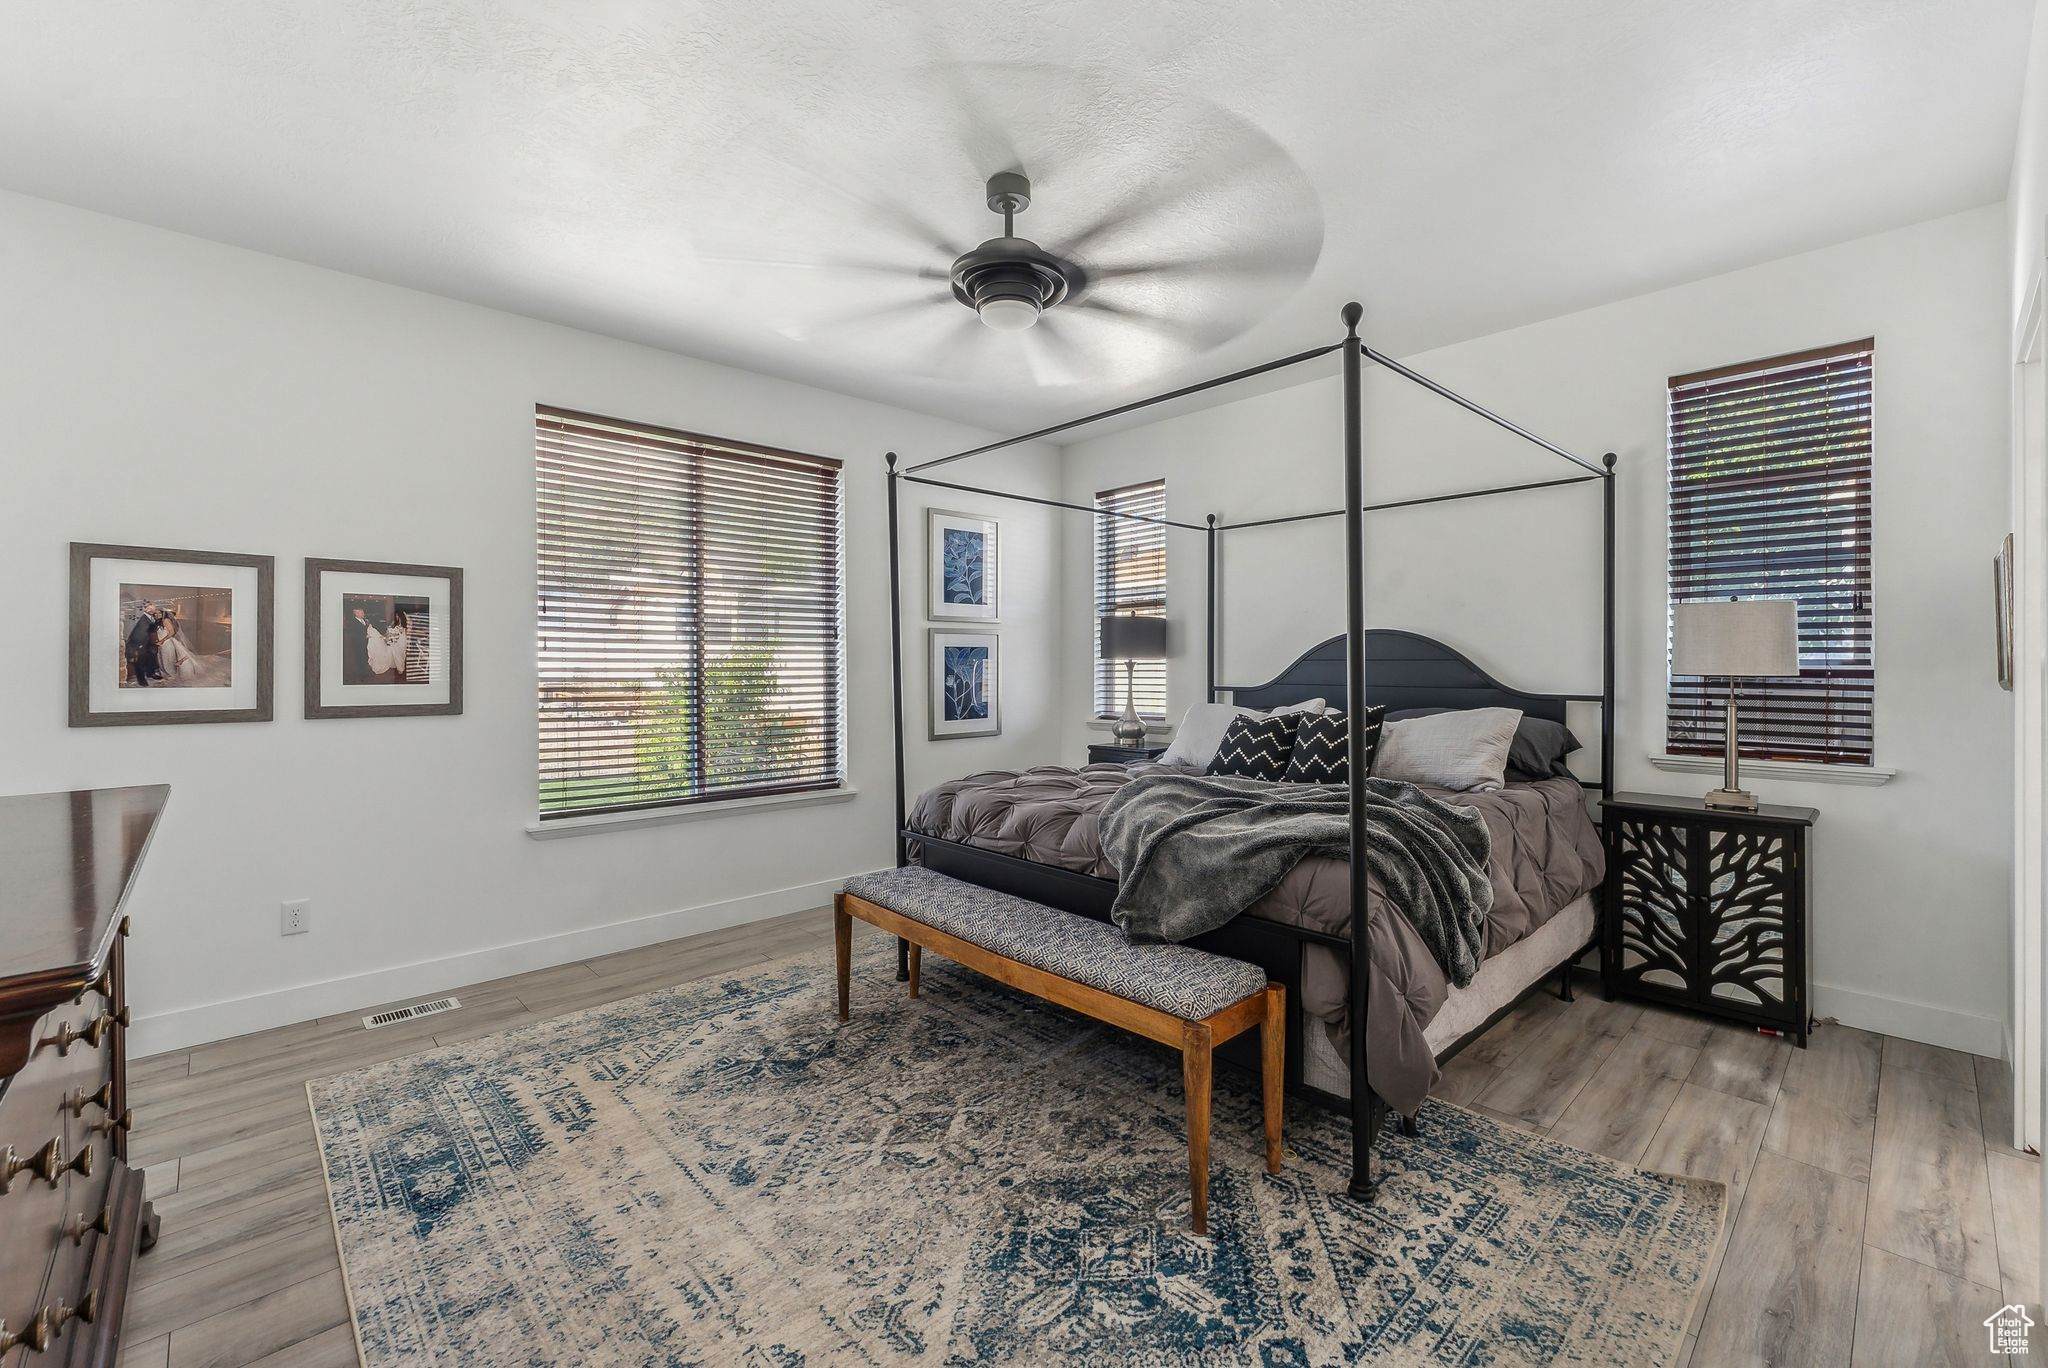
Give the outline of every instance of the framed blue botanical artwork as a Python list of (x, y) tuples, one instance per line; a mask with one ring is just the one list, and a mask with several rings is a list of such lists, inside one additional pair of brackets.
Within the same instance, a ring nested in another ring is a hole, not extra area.
[(999, 634), (939, 628), (929, 630), (930, 670), (930, 738), (934, 740), (960, 737), (996, 735), (1000, 733), (999, 683)]
[(961, 620), (997, 622), (999, 570), (998, 523), (991, 519), (933, 509), (928, 511), (928, 618), (932, 620)]

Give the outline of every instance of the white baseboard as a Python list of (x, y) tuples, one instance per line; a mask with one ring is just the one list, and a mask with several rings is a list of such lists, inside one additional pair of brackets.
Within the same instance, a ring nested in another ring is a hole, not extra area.
[(1844, 1025), (1924, 1043), (1997, 1058), (2006, 1053), (2007, 1025), (2002, 1018), (1978, 1016), (1939, 1006), (1873, 995), (1825, 984), (1812, 984), (1813, 1015), (1818, 1018), (1834, 1017)]
[[(500, 946), (144, 1016), (134, 1021), (129, 1040), (130, 1057), (139, 1058), (398, 1000), (437, 994), (458, 987), (822, 906), (845, 883), (841, 877)], [(1818, 983), (1813, 985), (1814, 1015), (1837, 1018), (1845, 1025), (1992, 1057), (2010, 1057), (2009, 1026), (2000, 1018), (1981, 1017), (1931, 1005), (1882, 997)]]
[(128, 1042), (132, 1058), (140, 1058), (388, 1002), (437, 994), (450, 989), (825, 905), (846, 881), (842, 878), (774, 890), (725, 901), (433, 959), (140, 1017), (134, 1022)]

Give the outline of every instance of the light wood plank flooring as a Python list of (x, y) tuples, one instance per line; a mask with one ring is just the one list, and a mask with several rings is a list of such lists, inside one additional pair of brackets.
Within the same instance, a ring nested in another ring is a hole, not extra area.
[[(1729, 1184), (1731, 1216), (1679, 1363), (1698, 1368), (1756, 1365), (1922, 1365), (1992, 1361), (1980, 1321), (2009, 1299), (2034, 1303), (2039, 1279), (2040, 1160), (2010, 1148), (2007, 1071), (2000, 1062), (1838, 1027), (1821, 1028), (1803, 1053), (1782, 1040), (1639, 1004), (1606, 1002), (1583, 987), (1575, 1003), (1535, 995), (1449, 1065), (1438, 1095), (1521, 1127), (1649, 1169), (1713, 1178)], [(459, 989), (460, 1011), (366, 1032), (354, 1012), (135, 1062), (131, 1075), (136, 1117), (132, 1151), (163, 1220), (160, 1245), (138, 1261), (122, 1363), (127, 1368), (315, 1368), (356, 1363), (338, 1261), (303, 1085), (307, 1080), (702, 977), (739, 972), (794, 954), (830, 955), (830, 913), (822, 909)]]

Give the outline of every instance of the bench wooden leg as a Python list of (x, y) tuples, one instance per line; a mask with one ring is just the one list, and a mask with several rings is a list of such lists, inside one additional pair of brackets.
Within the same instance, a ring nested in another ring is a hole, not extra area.
[(1201, 1022), (1185, 1022), (1182, 1031), (1182, 1047), (1192, 1206), (1191, 1228), (1197, 1235), (1206, 1235), (1209, 1179), (1209, 1148), (1212, 1082), (1212, 1036), (1208, 1026)]
[(838, 1020), (845, 1023), (849, 1018), (849, 989), (852, 918), (844, 907), (844, 893), (834, 895), (834, 936), (836, 963)]
[(1265, 1014), (1261, 1023), (1262, 1083), (1267, 1170), (1271, 1174), (1281, 1173), (1283, 1144), (1282, 1135), (1284, 1097), (1285, 989), (1280, 983), (1269, 983), (1265, 991)]
[(921, 946), (912, 941), (908, 954), (908, 976), (909, 996), (914, 999), (919, 997), (921, 982)]

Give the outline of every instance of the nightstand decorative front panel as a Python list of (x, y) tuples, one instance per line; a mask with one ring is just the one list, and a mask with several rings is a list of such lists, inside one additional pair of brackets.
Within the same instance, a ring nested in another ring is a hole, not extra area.
[(1635, 819), (1618, 823), (1616, 864), (1622, 893), (1619, 912), (1622, 973), (1640, 982), (1685, 993), (1691, 989), (1689, 854), (1685, 830), (1660, 822)]
[(1804, 1042), (1808, 1010), (1805, 974), (1806, 834), (1814, 816), (1810, 809), (1767, 808), (1757, 814), (1708, 809), (1696, 801), (1649, 795), (1617, 795), (1603, 813), (1609, 859), (1602, 969), (1609, 993), (1625, 993), (1790, 1032)]
[(1761, 1009), (1783, 1011), (1787, 1006), (1786, 977), (1786, 929), (1790, 919), (1792, 850), (1784, 835), (1767, 831), (1721, 830), (1707, 832), (1710, 885), (1704, 911), (1706, 988), (1713, 996)]

